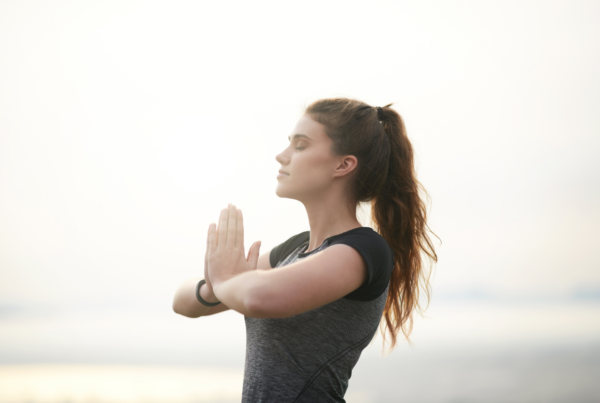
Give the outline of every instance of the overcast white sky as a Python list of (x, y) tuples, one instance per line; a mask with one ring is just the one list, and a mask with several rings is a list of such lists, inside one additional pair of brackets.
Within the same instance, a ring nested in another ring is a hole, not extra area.
[(279, 164), (275, 161), (304, 106), (318, 98), (336, 96), (355, 97), (376, 106), (392, 102), (403, 117), (417, 153), (419, 176), (432, 198), (431, 227), (443, 240), (433, 283), (434, 296), (487, 294), (511, 300), (560, 298), (600, 289), (600, 269), (596, 252), (600, 219), (600, 3), (579, 1), (455, 2), (350, 1), (252, 2), (50, 2), (6, 1), (0, 3), (0, 303), (4, 306), (118, 306), (128, 301), (169, 307), (174, 290), (185, 278), (201, 275), (206, 229), (224, 205), (234, 201), (244, 212), (248, 245), (260, 238), (265, 251), (308, 227), (302, 206), (294, 201), (278, 199), (274, 192)]

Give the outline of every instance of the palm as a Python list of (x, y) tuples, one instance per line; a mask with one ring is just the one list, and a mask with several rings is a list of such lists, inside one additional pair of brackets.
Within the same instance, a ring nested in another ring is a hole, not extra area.
[(220, 284), (221, 282), (244, 272), (256, 269), (261, 242), (258, 241), (253, 244), (248, 251), (248, 255), (244, 257), (244, 238), (243, 219), (241, 211), (235, 208), (235, 206), (230, 204), (227, 209), (222, 209), (219, 221), (219, 225), (213, 224), (209, 225), (208, 247), (209, 253), (205, 267), (206, 275), (212, 277), (211, 284)]
[[(207, 287), (212, 289), (212, 285), (209, 278), (208, 259), (208, 253), (209, 243), (208, 245), (209, 240), (207, 235), (207, 245), (205, 253), (204, 266), (204, 278), (206, 282)], [(253, 252), (258, 253), (258, 249), (256, 249), (256, 252), (253, 250), (259, 246), (256, 241), (251, 247), (246, 258), (246, 260), (250, 266), (250, 270), (256, 269), (257, 264), (256, 259), (251, 258)]]

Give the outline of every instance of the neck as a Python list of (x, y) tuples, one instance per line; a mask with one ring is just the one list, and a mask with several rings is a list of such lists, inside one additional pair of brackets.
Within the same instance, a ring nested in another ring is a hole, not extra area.
[(321, 245), (326, 238), (360, 227), (362, 227), (356, 216), (356, 206), (349, 206), (344, 198), (336, 197), (325, 197), (318, 200), (303, 201), (308, 217), (310, 229), (310, 241), (306, 252), (309, 252)]

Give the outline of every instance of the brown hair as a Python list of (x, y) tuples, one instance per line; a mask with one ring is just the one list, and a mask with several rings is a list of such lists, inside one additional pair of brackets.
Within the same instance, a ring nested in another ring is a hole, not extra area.
[(387, 330), (391, 337), (390, 351), (396, 346), (397, 333), (401, 330), (408, 341), (412, 328), (412, 311), (424, 311), (419, 301), (420, 292), (425, 291), (428, 305), (430, 297), (430, 271), (425, 270), (425, 259), (437, 263), (437, 256), (428, 233), (426, 202), (427, 193), (416, 178), (412, 145), (407, 136), (403, 120), (399, 114), (388, 106), (374, 108), (360, 101), (344, 98), (315, 100), (304, 112), (313, 119), (325, 126), (326, 133), (333, 141), (332, 152), (338, 155), (353, 155), (358, 159), (357, 171), (354, 175), (349, 191), (353, 203), (371, 202), (372, 219), (376, 230), (388, 243), (394, 254), (394, 264), (381, 326), (384, 344)]

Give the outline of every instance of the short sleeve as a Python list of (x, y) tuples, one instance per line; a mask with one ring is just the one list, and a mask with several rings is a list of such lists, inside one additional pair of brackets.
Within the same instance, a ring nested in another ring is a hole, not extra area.
[(363, 284), (357, 289), (343, 297), (351, 300), (368, 301), (375, 299), (385, 291), (389, 282), (394, 264), (393, 259), (393, 252), (384, 238), (372, 229), (367, 227), (363, 227), (356, 230), (341, 234), (331, 239), (330, 245), (343, 244), (353, 247), (363, 258), (366, 264), (368, 273), (367, 278)]
[(291, 253), (299, 246), (309, 240), (310, 232), (306, 231), (299, 234), (293, 236), (281, 244), (274, 247), (271, 251), (269, 256), (270, 262), (271, 267), (274, 268), (284, 259)]

